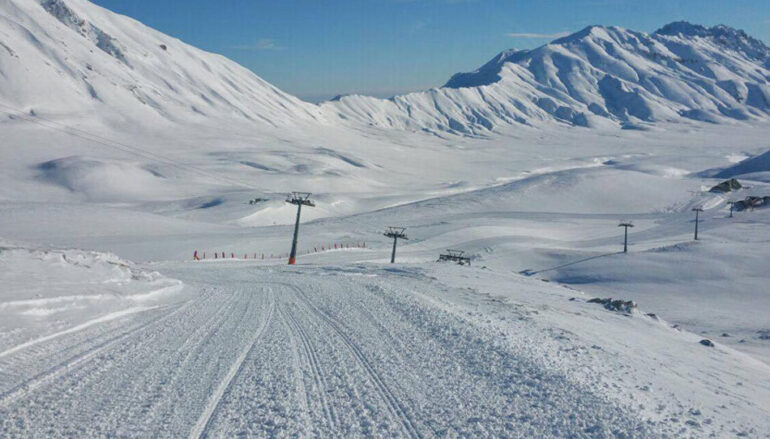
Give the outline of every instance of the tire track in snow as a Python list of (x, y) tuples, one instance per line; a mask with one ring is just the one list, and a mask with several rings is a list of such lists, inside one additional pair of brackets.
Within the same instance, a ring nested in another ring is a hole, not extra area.
[(400, 423), (408, 437), (422, 439), (422, 435), (406, 412), (403, 406), (388, 387), (360, 349), (350, 337), (341, 329), (341, 325), (336, 319), (322, 311), (313, 304), (302, 289), (294, 285), (288, 284), (278, 284), (287, 287), (293, 290), (309, 310), (320, 318), (331, 329), (338, 335), (353, 354), (355, 359), (364, 371), (387, 406), (392, 416)]
[[(225, 290), (213, 289), (184, 313), (122, 340), (95, 359), (60, 376), (42, 391), (31, 395), (25, 395), (18, 405), (11, 405), (8, 412), (17, 419), (25, 419), (25, 426), (11, 426), (9, 430), (19, 433), (16, 437), (29, 437), (37, 425), (57, 425), (58, 436), (73, 428), (85, 428), (83, 436), (182, 437), (187, 435), (210, 395), (252, 332), (258, 328), (265, 313), (267, 302), (243, 289)], [(85, 412), (89, 413), (88, 422), (101, 427), (82, 426), (75, 420)], [(62, 409), (58, 414), (56, 405), (48, 401), (61, 401)], [(54, 434), (49, 430), (42, 430), (48, 436)], [(120, 421), (110, 414), (120, 414)], [(0, 406), (0, 419), (4, 413)]]
[(310, 392), (304, 384), (304, 377), (301, 356), (295, 334), (292, 331), (292, 325), (289, 321), (283, 306), (279, 306), (277, 310), (283, 322), (288, 329), (289, 337), (293, 359), (293, 363), (296, 380), (297, 392), (303, 396), (300, 400), (300, 405), (303, 411), (303, 415), (305, 420), (305, 426), (309, 431), (313, 423), (310, 414), (309, 399), (310, 401)]
[[(272, 319), (275, 307), (275, 301), (270, 299), (270, 305), (262, 325), (255, 333), (251, 340), (238, 356), (226, 375), (209, 399), (208, 403), (199, 418), (189, 436), (192, 439), (197, 439), (207, 437), (208, 432), (221, 404), (223, 398), (233, 380), (243, 370), (244, 361), (254, 349), (265, 330), (269, 325)], [(272, 296), (272, 290), (270, 290), (268, 295)]]
[[(152, 413), (155, 419), (171, 419), (176, 405), (167, 401), (163, 401), (163, 397), (167, 397), (167, 393), (175, 391), (182, 394), (185, 390), (173, 389), (184, 379), (187, 368), (196, 359), (227, 320), (232, 319), (239, 302), (235, 293), (231, 300), (221, 303), (211, 315), (199, 326), (193, 332), (175, 351), (173, 357), (180, 357), (173, 366), (168, 367), (175, 372), (172, 377), (167, 380), (165, 394), (145, 403), (148, 408), (147, 411)], [(151, 418), (147, 413), (144, 418)]]
[(300, 340), (304, 355), (306, 358), (310, 367), (315, 387), (316, 387), (324, 415), (331, 428), (334, 429), (338, 423), (333, 408), (329, 403), (326, 396), (328, 386), (325, 379), (316, 354), (316, 350), (305, 331), (296, 319), (291, 312), (283, 312), (288, 321)]

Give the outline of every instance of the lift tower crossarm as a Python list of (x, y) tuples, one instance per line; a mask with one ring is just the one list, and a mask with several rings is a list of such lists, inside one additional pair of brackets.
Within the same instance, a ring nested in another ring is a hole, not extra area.
[(288, 265), (294, 265), (296, 261), (296, 253), (301, 210), (302, 206), (316, 207), (315, 205), (309, 198), (312, 193), (298, 192), (293, 192), (287, 197), (286, 202), (292, 204), (297, 205), (297, 213), (291, 250)]
[(399, 238), (403, 239), (408, 240), (408, 236), (404, 233), (406, 228), (404, 227), (398, 227), (388, 226), (384, 234), (382, 235), (393, 239), (393, 245), (391, 259), (391, 263), (395, 263), (395, 258), (396, 252), (397, 242)]

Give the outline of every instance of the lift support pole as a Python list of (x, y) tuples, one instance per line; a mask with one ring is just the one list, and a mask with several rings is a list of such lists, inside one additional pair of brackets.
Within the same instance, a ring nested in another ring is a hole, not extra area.
[(698, 240), (698, 225), (700, 221), (699, 220), (699, 213), (704, 211), (701, 207), (696, 207), (692, 209), (692, 210), (696, 212), (695, 225), (694, 236), (694, 240)]
[(291, 250), (288, 263), (290, 265), (294, 265), (296, 261), (296, 253), (298, 238), (298, 233), (300, 221), (301, 207), (304, 205), (311, 207), (316, 206), (313, 202), (309, 200), (311, 193), (293, 192), (289, 196), (286, 201), (288, 203), (297, 205), (297, 213), (293, 237)]
[(408, 236), (404, 233), (405, 229), (404, 227), (387, 227), (386, 231), (383, 235), (387, 237), (393, 238), (393, 245), (391, 259), (391, 263), (395, 263), (395, 258), (398, 238), (400, 238), (408, 240)]
[(632, 223), (630, 222), (621, 222), (618, 227), (623, 227), (625, 228), (624, 239), (624, 247), (623, 252), (627, 254), (628, 246), (628, 228), (630, 227), (634, 227)]

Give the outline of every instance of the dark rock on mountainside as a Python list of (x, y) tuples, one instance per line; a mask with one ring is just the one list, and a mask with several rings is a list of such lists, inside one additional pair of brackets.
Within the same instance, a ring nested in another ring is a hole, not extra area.
[(709, 190), (709, 192), (716, 193), (725, 193), (740, 189), (742, 188), (742, 186), (735, 177), (730, 179), (716, 185)]

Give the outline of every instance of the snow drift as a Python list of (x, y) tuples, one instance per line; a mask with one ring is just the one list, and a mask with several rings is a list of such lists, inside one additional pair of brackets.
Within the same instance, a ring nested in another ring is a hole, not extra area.
[(83, 194), (89, 201), (135, 201), (163, 199), (164, 195), (173, 193), (170, 189), (173, 183), (168, 183), (162, 175), (148, 167), (135, 163), (123, 161), (94, 159), (80, 156), (71, 156), (42, 163), (39, 167), (41, 178), (47, 181), (61, 186), (75, 193)]
[(174, 300), (182, 288), (181, 282), (141, 268), (110, 253), (75, 250), (64, 250), (24, 246), (0, 240), (0, 283), (4, 286), (0, 291), (0, 358), (26, 347), (87, 328), (86, 327), (157, 307)]

